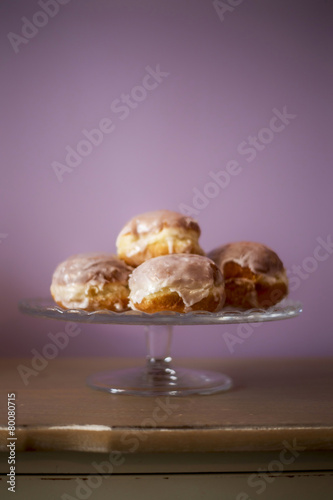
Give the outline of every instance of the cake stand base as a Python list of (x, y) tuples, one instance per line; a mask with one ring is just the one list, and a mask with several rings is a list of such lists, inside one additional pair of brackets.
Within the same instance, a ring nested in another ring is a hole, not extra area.
[(159, 363), (159, 370), (155, 365), (151, 371), (148, 366), (140, 368), (134, 368), (102, 372), (91, 375), (87, 380), (87, 384), (92, 388), (105, 391), (114, 394), (127, 394), (145, 396), (157, 396), (159, 395), (180, 396), (196, 394), (210, 394), (230, 389), (232, 382), (229, 377), (218, 372), (180, 368), (174, 369), (169, 366), (163, 367), (164, 361)]

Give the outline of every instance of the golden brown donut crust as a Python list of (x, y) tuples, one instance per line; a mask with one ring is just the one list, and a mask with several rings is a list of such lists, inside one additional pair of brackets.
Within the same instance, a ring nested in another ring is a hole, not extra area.
[(51, 294), (55, 302), (63, 309), (81, 309), (86, 311), (109, 310), (116, 312), (123, 312), (129, 309), (129, 291), (128, 286), (118, 284), (109, 285), (104, 285), (102, 290), (97, 290), (93, 287), (91, 287), (76, 285), (76, 297), (80, 296), (83, 298), (80, 305), (73, 300), (72, 306), (67, 300), (62, 301), (61, 297), (66, 295), (66, 285), (60, 286), (56, 289), (52, 286), (51, 290)]
[[(134, 305), (136, 310), (148, 313), (155, 313), (165, 311), (170, 311), (182, 313), (186, 313), (187, 309), (182, 298), (178, 294), (177, 292), (172, 292), (166, 289), (159, 292), (148, 296), (143, 299), (140, 304), (136, 303)], [(191, 311), (202, 311), (215, 312), (221, 310), (222, 306), (220, 297), (217, 297), (215, 293), (210, 293), (208, 296), (191, 306)]]

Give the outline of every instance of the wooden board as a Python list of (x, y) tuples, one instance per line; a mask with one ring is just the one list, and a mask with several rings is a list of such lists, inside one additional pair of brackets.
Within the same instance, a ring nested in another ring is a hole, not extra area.
[(7, 393), (16, 393), (17, 451), (32, 450), (49, 451), (132, 452), (197, 452), (279, 450), (294, 446), (310, 450), (333, 450), (333, 359), (312, 359), (294, 360), (290, 359), (250, 360), (229, 359), (225, 360), (182, 360), (181, 365), (186, 367), (203, 368), (224, 372), (234, 379), (234, 388), (228, 392), (207, 396), (175, 397), (147, 397), (115, 395), (93, 390), (85, 385), (85, 378), (96, 371), (142, 365), (142, 360), (100, 358), (78, 359), (63, 358), (49, 361), (47, 367), (28, 379), (29, 385), (25, 386), (18, 372), (18, 365), (31, 366), (31, 360), (1, 360), (0, 399), (0, 450), (6, 451), (8, 433), (7, 426)]

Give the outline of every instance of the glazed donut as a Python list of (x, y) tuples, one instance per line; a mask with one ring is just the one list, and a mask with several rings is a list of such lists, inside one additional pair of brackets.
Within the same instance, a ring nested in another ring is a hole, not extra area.
[(168, 210), (157, 210), (159, 211), (148, 212), (137, 216), (131, 219), (124, 227), (121, 231), (116, 241), (118, 256), (128, 264), (135, 267), (141, 264), (148, 259), (163, 255), (183, 253), (204, 255), (203, 251), (200, 247), (198, 241), (201, 232), (198, 223), (190, 217)]
[(221, 246), (211, 251), (208, 255), (217, 265), (224, 275), (225, 284), (226, 300), (225, 305), (244, 308), (267, 308), (274, 305), (283, 299), (288, 293), (288, 279), (283, 264), (277, 254), (268, 247), (262, 244), (253, 242), (237, 242)]
[(206, 257), (193, 254), (171, 254), (154, 258), (146, 261), (134, 270), (129, 279), (130, 296), (130, 305), (133, 309), (149, 313), (164, 311), (174, 311), (182, 313), (199, 310), (214, 312), (220, 310), (223, 306), (225, 296), (223, 278), (222, 274), (216, 265)]
[(61, 307), (67, 309), (81, 309), (89, 311), (104, 309), (121, 312), (128, 309), (128, 297), (129, 293), (128, 280), (132, 268), (126, 264), (116, 256), (112, 254), (95, 253), (74, 255), (58, 265), (53, 275), (51, 287), (51, 294), (56, 303)]

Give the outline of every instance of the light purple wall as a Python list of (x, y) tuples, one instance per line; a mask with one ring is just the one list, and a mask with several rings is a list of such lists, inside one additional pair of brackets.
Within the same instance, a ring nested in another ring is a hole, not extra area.
[[(194, 188), (214, 194), (205, 208), (197, 209), (196, 217), (202, 228), (201, 244), (207, 251), (222, 243), (244, 239), (260, 241), (276, 249), (289, 270), (299, 264), (303, 277), (296, 282), (294, 270), (292, 297), (303, 301), (304, 313), (296, 319), (262, 325), (231, 353), (222, 335), (225, 331), (238, 335), (237, 327), (176, 327), (172, 352), (177, 356), (319, 356), (333, 355), (332, 304), (333, 255), (321, 250), (321, 260), (313, 260), (318, 238), (332, 236), (332, 33), (329, 28), (332, 11), (329, 1), (230, 1), (229, 5), (239, 4), (219, 16), (211, 0), (95, 0), (71, 0), (51, 18), (35, 14), (42, 9), (35, 0), (2, 0), (0, 8), (1, 30), (1, 89), (2, 109), (0, 254), (1, 270), (1, 356), (31, 356), (31, 349), (41, 350), (48, 340), (47, 333), (61, 331), (64, 323), (27, 317), (17, 313), (17, 301), (23, 297), (47, 296), (52, 273), (58, 262), (74, 253), (89, 251), (115, 251), (115, 239), (123, 224), (136, 213), (161, 208), (177, 210), (183, 204), (193, 207)], [(142, 356), (146, 350), (142, 327), (82, 325), (82, 331), (61, 354), (65, 356), (96, 355)], [(66, 146), (75, 147), (84, 137), (81, 130), (95, 128), (104, 117), (113, 121), (113, 131), (104, 135), (101, 143), (59, 182), (52, 167), (53, 162), (65, 162)], [(113, 101), (132, 91), (139, 97), (146, 66), (157, 67), (167, 74), (127, 116), (110, 108)], [(208, 172), (225, 170), (230, 160), (238, 161), (240, 173), (231, 177), (229, 184), (215, 193)], [(241, 143), (258, 134), (269, 141), (250, 163), (250, 155), (237, 150)], [(284, 110), (295, 117), (272, 137), (265, 129), (274, 115), (273, 109)], [(21, 34), (24, 16), (44, 25), (30, 40), (8, 39), (7, 33)]]

